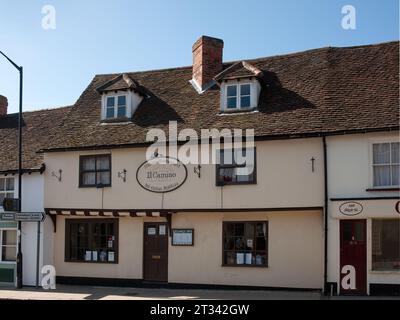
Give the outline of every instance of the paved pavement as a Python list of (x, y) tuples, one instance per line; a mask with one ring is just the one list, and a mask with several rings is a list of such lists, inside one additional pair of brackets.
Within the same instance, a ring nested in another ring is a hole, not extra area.
[[(88, 286), (77, 286), (57, 285), (57, 290), (46, 290), (27, 287), (23, 289), (4, 288), (0, 288), (0, 299), (33, 300), (315, 300), (326, 299), (317, 291), (309, 291), (305, 292), (299, 291), (274, 291), (230, 290), (204, 290), (182, 289), (126, 288)], [(400, 297), (379, 297), (379, 299), (400, 299)], [(334, 297), (330, 299), (348, 299), (350, 298)], [(372, 299), (368, 297), (359, 297), (356, 299)]]

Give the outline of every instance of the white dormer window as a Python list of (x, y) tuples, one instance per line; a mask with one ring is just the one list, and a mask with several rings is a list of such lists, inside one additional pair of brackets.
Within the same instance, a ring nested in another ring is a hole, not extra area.
[(221, 112), (244, 112), (256, 109), (257, 108), (259, 95), (261, 89), (259, 84), (257, 80), (249, 82), (237, 81), (231, 81), (222, 83), (221, 88)]
[(127, 117), (127, 99), (126, 95), (119, 95), (117, 96), (107, 96), (106, 103), (106, 119), (110, 119), (117, 118)]

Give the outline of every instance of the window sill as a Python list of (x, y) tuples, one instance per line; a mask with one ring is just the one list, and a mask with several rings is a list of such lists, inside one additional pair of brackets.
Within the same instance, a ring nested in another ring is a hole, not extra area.
[(121, 124), (127, 124), (132, 123), (131, 119), (126, 117), (120, 117), (118, 118), (104, 119), (100, 121), (100, 124), (103, 125), (112, 124), (116, 125)]
[(389, 192), (400, 191), (400, 188), (398, 187), (388, 187), (384, 188), (370, 188), (366, 189), (366, 192)]
[(236, 265), (222, 264), (221, 267), (228, 268), (226, 267), (241, 268), (256, 268), (267, 269), (268, 267), (268, 265), (245, 265), (247, 264), (240, 265)]
[(229, 110), (227, 109), (219, 112), (218, 115), (219, 116), (220, 116), (239, 115), (255, 113), (257, 113), (259, 112), (258, 108), (250, 108), (246, 109), (239, 109)]
[(118, 264), (118, 261), (113, 262), (109, 262), (93, 261), (82, 261), (68, 260), (64, 260), (64, 262), (69, 263), (76, 263), (93, 264), (103, 264), (107, 265)]
[(79, 188), (94, 188), (98, 189), (111, 188), (111, 185), (92, 185), (88, 186), (84, 185), (79, 185)]
[(396, 275), (400, 274), (400, 269), (395, 269), (391, 270), (370, 270), (370, 273), (373, 274), (396, 274)]
[(258, 183), (256, 182), (225, 182), (223, 183), (216, 183), (216, 186), (220, 187), (227, 186), (244, 185), (255, 185)]

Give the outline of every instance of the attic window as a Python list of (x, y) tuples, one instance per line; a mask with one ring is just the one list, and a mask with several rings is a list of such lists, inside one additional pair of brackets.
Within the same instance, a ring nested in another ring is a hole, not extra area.
[(241, 83), (243, 84), (226, 85), (226, 96), (224, 106), (227, 111), (244, 110), (248, 110), (251, 106), (251, 98), (252, 84), (248, 83)]
[(106, 102), (106, 119), (111, 119), (116, 118), (127, 117), (127, 102), (126, 95), (119, 95), (117, 96), (108, 96)]

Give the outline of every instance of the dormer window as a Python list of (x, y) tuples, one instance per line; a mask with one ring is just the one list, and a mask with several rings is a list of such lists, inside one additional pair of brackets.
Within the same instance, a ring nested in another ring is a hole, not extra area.
[(251, 84), (248, 83), (246, 84), (227, 85), (227, 89), (226, 108), (231, 110), (238, 109), (245, 109), (250, 107), (251, 105)]
[(108, 96), (106, 101), (106, 119), (120, 118), (127, 117), (127, 100), (126, 95), (121, 95), (117, 96)]

